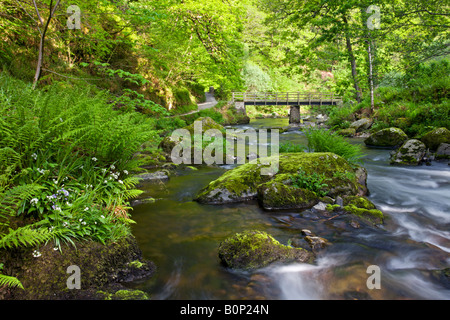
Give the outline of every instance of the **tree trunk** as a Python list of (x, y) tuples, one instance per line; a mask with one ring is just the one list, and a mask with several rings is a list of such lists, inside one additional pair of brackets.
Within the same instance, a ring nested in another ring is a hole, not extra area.
[[(33, 91), (36, 87), (37, 83), (40, 79), (43, 61), (44, 45), (45, 40), (45, 36), (49, 26), (51, 20), (57, 7), (58, 7), (60, 0), (58, 0), (54, 7), (52, 9), (53, 0), (50, 1), (49, 10), (49, 15), (43, 29), (41, 33), (40, 40), (38, 58), (37, 67), (36, 65), (36, 70), (32, 87)], [(36, 6), (35, 5), (37, 13), (39, 14), (39, 11), (38, 11)], [(41, 20), (40, 16), (39, 17)]]
[(356, 60), (354, 55), (350, 37), (347, 31), (348, 27), (348, 22), (345, 16), (343, 16), (343, 20), (346, 26), (345, 36), (346, 38), (346, 45), (348, 53), (349, 58), (351, 63), (352, 79), (353, 77), (354, 86), (356, 93), (356, 99), (358, 103), (360, 103), (362, 99), (362, 93), (359, 84), (356, 67)]
[(374, 90), (373, 71), (373, 55), (372, 48), (373, 44), (369, 34), (369, 39), (367, 40), (368, 44), (367, 49), (368, 54), (369, 70), (369, 83), (370, 93), (371, 109), (371, 113), (375, 112), (374, 111)]

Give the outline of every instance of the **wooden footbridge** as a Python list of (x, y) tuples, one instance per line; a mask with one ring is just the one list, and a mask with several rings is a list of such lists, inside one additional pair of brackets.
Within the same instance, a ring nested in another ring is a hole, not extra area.
[(291, 106), (289, 121), (291, 123), (300, 123), (300, 106), (305, 105), (313, 106), (332, 105), (338, 105), (342, 104), (342, 97), (338, 96), (333, 93), (311, 92), (307, 93), (295, 92), (260, 92), (256, 93), (238, 92), (232, 92), (232, 101), (238, 109), (245, 108), (246, 105), (256, 105), (260, 106), (264, 105), (273, 106), (282, 105)]

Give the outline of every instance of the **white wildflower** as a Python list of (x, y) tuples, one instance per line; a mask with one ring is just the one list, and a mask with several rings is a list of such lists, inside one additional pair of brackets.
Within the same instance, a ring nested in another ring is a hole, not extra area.
[(35, 198), (34, 198), (30, 200), (30, 204), (34, 206), (38, 204), (37, 203), (39, 202), (39, 199)]
[(128, 171), (126, 170), (123, 171), (124, 174), (128, 175)]
[[(89, 207), (85, 207), (84, 211), (88, 211), (89, 209)], [(80, 221), (81, 221), (81, 220), (80, 219)]]
[(123, 184), (123, 181), (122, 180), (118, 180), (119, 183), (122, 184)]
[(96, 162), (98, 160), (95, 156), (94, 158), (93, 156), (92, 161)]
[(37, 156), (38, 157), (36, 153), (34, 153), (30, 156), (35, 160), (37, 160)]
[(32, 254), (34, 256), (32, 257), (37, 257), (41, 256), (41, 254), (38, 250), (34, 250)]
[(109, 167), (114, 170), (116, 168), (114, 167), (116, 166), (112, 165)]

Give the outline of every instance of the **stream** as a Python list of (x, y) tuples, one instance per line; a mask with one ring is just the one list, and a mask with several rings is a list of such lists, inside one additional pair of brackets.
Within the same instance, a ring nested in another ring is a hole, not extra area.
[[(347, 222), (338, 218), (324, 222), (295, 210), (284, 212), (267, 212), (259, 208), (256, 202), (220, 205), (202, 205), (192, 200), (199, 190), (225, 172), (228, 168), (203, 166), (195, 170), (179, 170), (165, 183), (149, 183), (144, 185), (145, 196), (156, 198), (156, 202), (137, 205), (131, 213), (136, 223), (132, 229), (145, 258), (153, 261), (157, 267), (157, 272), (152, 278), (131, 283), (129, 287), (147, 292), (153, 300), (166, 299), (185, 299), (189, 300), (214, 299), (450, 299), (450, 287), (448, 279), (439, 271), (450, 266), (450, 167), (445, 163), (433, 162), (431, 166), (395, 167), (389, 165), (389, 150), (365, 148), (362, 139), (352, 138), (351, 143), (362, 144), (365, 154), (363, 165), (368, 171), (367, 183), (370, 193), (368, 197), (386, 216), (383, 227), (349, 228)], [(283, 244), (295, 243), (307, 247), (300, 230), (307, 229), (333, 243), (325, 249), (320, 251), (314, 264), (294, 264), (274, 265), (254, 271), (229, 270), (221, 265), (217, 253), (218, 244), (227, 237), (248, 229), (254, 229), (266, 231)], [(243, 128), (263, 128), (288, 126), (288, 119), (262, 119), (253, 121), (248, 125), (235, 126)], [(366, 283), (370, 274), (366, 271), (371, 264), (379, 267), (381, 278), (380, 289), (369, 289)], [(306, 145), (306, 137), (299, 131), (288, 131), (280, 135), (280, 142), (289, 141)]]

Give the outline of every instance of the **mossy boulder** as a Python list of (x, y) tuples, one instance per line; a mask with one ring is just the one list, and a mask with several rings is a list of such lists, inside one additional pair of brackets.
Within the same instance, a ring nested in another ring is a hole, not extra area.
[(346, 137), (352, 137), (354, 136), (356, 132), (355, 128), (349, 127), (351, 128), (342, 129), (337, 132), (340, 135)]
[(275, 179), (269, 181), (258, 186), (257, 194), (260, 205), (266, 210), (296, 209), (310, 208), (318, 202), (318, 198), (316, 194), (309, 190), (301, 188), (297, 188), (291, 185), (289, 185), (290, 181), (289, 175), (285, 174), (281, 174)]
[[(140, 279), (151, 276), (156, 268), (152, 262), (143, 260), (141, 252), (134, 237), (130, 236), (106, 245), (91, 241), (84, 241), (76, 242), (76, 247), (70, 245), (62, 247), (62, 251), (55, 250), (52, 243), (45, 244), (38, 249), (41, 254), (37, 257), (33, 256), (33, 251), (37, 248), (25, 248), (4, 250), (0, 250), (0, 259), (5, 267), (2, 271), (3, 274), (15, 276), (22, 282), (25, 290), (17, 288), (6, 290), (0, 288), (0, 298), (20, 300), (39, 300), (44, 299), (48, 300), (95, 299), (104, 299), (104, 295), (98, 293), (102, 290), (108, 292), (113, 286), (115, 292), (119, 289), (124, 289), (121, 283)], [(71, 274), (67, 272), (68, 267), (73, 265), (78, 266), (80, 270), (81, 289), (68, 289), (67, 281)]]
[(427, 148), (434, 151), (438, 149), (439, 145), (442, 143), (450, 143), (450, 130), (444, 127), (442, 127), (433, 130), (424, 135), (421, 139), (421, 141), (425, 144)]
[(373, 120), (368, 118), (362, 118), (362, 119), (355, 121), (354, 122), (350, 124), (350, 128), (356, 129), (355, 130), (356, 132), (360, 132), (368, 129), (372, 126), (373, 122)]
[(212, 129), (216, 129), (222, 132), (224, 132), (224, 127), (213, 120), (212, 118), (208, 117), (201, 117), (197, 119), (192, 123), (184, 128), (185, 129), (186, 129), (193, 135), (195, 131), (195, 122), (201, 122), (202, 126), (202, 133), (203, 133), (208, 130)]
[(364, 143), (368, 146), (388, 148), (394, 148), (404, 143), (409, 137), (399, 128), (392, 127), (390, 128), (383, 129), (371, 134), (366, 140), (365, 138)]
[(410, 139), (403, 144), (398, 150), (391, 155), (390, 163), (394, 165), (419, 165), (426, 153), (426, 148), (425, 144), (420, 141), (416, 139)]
[(228, 171), (200, 191), (195, 200), (201, 203), (220, 204), (231, 202), (239, 202), (258, 199), (262, 205), (268, 209), (301, 208), (309, 207), (315, 204), (320, 197), (316, 194), (314, 199), (310, 190), (295, 187), (290, 177), (296, 175), (300, 170), (307, 175), (318, 174), (326, 180), (326, 192), (330, 197), (359, 194), (363, 195), (367, 193), (366, 180), (367, 174), (364, 168), (353, 168), (344, 158), (332, 153), (284, 153), (279, 155), (279, 168), (277, 174), (270, 176), (261, 174), (261, 168), (268, 167), (262, 163), (276, 162), (276, 158), (260, 159), (250, 162)]
[(450, 144), (448, 143), (441, 143), (438, 148), (436, 152), (436, 159), (439, 160), (450, 159)]
[[(200, 121), (202, 125), (202, 130), (201, 134), (208, 130), (212, 129), (216, 129), (223, 133), (225, 132), (224, 127), (216, 122), (210, 117), (200, 117), (193, 122), (189, 125), (182, 128), (188, 130), (192, 138), (194, 137), (195, 131), (195, 122)], [(179, 142), (179, 140), (174, 140), (171, 134), (164, 138), (161, 142), (159, 146), (162, 150), (168, 154), (171, 154), (172, 150)], [(193, 144), (193, 138), (191, 143)]]
[(344, 211), (351, 214), (355, 215), (373, 224), (382, 224), (384, 219), (384, 215), (380, 210), (376, 209), (376, 207), (370, 200), (365, 197), (361, 196), (350, 196), (344, 198)]
[(280, 243), (266, 232), (260, 231), (243, 231), (245, 232), (235, 234), (221, 242), (218, 249), (218, 255), (223, 265), (230, 268), (245, 269), (255, 269), (264, 267), (272, 263), (279, 262), (311, 262), (313, 255), (312, 253), (303, 249), (290, 247)]

